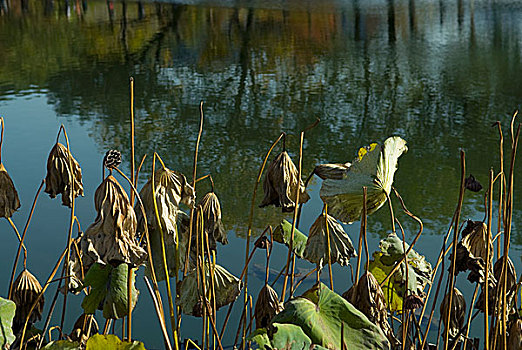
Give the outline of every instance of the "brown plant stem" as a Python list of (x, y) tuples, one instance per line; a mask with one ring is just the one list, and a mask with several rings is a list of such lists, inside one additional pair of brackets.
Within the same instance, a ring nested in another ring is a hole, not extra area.
[[(478, 291), (479, 283), (478, 284), (477, 282), (475, 287), (474, 292), (468, 313), (468, 318), (467, 322), (466, 333), (464, 339), (463, 349), (467, 349), (467, 344), (470, 328), (470, 327), (472, 320), (472, 313)], [(455, 349), (457, 345), (457, 341), (456, 341), (451, 350), (455, 350)]]
[(20, 253), (22, 248), (24, 249), (24, 258), (23, 262), (24, 270), (26, 267), (27, 255), (27, 251), (25, 246), (23, 242), (24, 242), (28, 227), (35, 209), (36, 203), (42, 188), (45, 182), (43, 179), (37, 191), (25, 226), (21, 238), (20, 237), (13, 222), (11, 220), (10, 223), (14, 229), (20, 239), (19, 245), (15, 259), (13, 265), (9, 288), (9, 299), (11, 298), (12, 292), (12, 286), (14, 279), (15, 274)]
[[(23, 247), (24, 251), (24, 261), (26, 260), (27, 252), (25, 245), (23, 244), (23, 240), (19, 233), (18, 228), (17, 230), (16, 226), (10, 217), (7, 217), (7, 220), (15, 233), (18, 239), (19, 243), (19, 247)], [(9, 286), (8, 295), (8, 299), (11, 299), (12, 293), (12, 285), (14, 280), (14, 276), (16, 271), (16, 265), (14, 265)]]
[(329, 232), (328, 221), (327, 204), (324, 205), (325, 223), (327, 239), (327, 246), (328, 260), (328, 264), (330, 283), (330, 287), (333, 292), (334, 290), (333, 280), (332, 267), (331, 257), (330, 238), (330, 234)]
[(296, 228), (297, 216), (299, 205), (300, 190), (301, 190), (300, 184), (302, 171), (303, 139), (304, 141), (304, 131), (302, 131), (300, 135), (299, 160), (298, 158), (298, 173), (297, 184), (296, 197), (294, 211), (291, 234), (291, 238), (290, 245), (287, 258), (287, 266), (286, 268), (282, 294), (281, 301), (284, 301), (286, 291), (290, 261), (291, 259), (290, 293), (290, 299), (293, 295), (292, 294), (294, 282), (295, 262), (295, 255), (293, 251), (295, 228)]
[(455, 218), (455, 224), (453, 244), (452, 257), (451, 272), (449, 276), (450, 280), (449, 289), (450, 292), (449, 297), (449, 306), (446, 318), (446, 325), (448, 325), (445, 330), (444, 343), (444, 350), (448, 350), (449, 340), (449, 323), (451, 315), (452, 309), (452, 303), (453, 291), (455, 283), (456, 254), (456, 250), (458, 239), (458, 228), (461, 210), (464, 196), (465, 186), (465, 176), (466, 172), (465, 161), (465, 154), (464, 150), (460, 150), (461, 168), (461, 178), (459, 198)]
[(159, 306), (159, 303), (150, 284), (150, 283), (147, 278), (148, 277), (143, 276), (143, 278), (145, 282), (150, 295), (153, 301), (154, 308), (156, 312), (157, 317), (159, 321), (164, 341), (168, 350), (172, 350), (165, 323), (164, 319), (162, 317), (162, 312)]
[[(203, 101), (201, 101), (199, 106), (200, 116), (199, 130), (198, 133), (195, 148), (193, 166), (193, 173), (192, 186), (195, 191), (197, 176), (197, 163), (199, 148), (203, 127), (204, 118), (203, 109)], [(186, 254), (184, 270), (183, 276), (186, 276), (188, 272), (188, 266), (191, 244), (192, 237), (193, 233), (194, 215), (194, 207), (192, 207), (190, 212), (189, 231), (189, 235), (188, 246)]]
[(490, 245), (492, 232), (491, 231), (492, 222), (493, 190), (493, 175), (494, 177), (493, 169), (490, 169), (490, 173), (488, 194), (487, 217), (487, 226), (486, 249), (486, 263), (485, 270), (484, 305), (484, 340), (485, 350), (489, 350), (489, 307), (488, 303), (489, 299), (489, 281), (490, 259), (492, 253), (494, 256), (494, 251), (490, 253)]
[[(130, 111), (131, 133), (131, 180), (134, 186), (136, 186), (135, 163), (135, 134), (134, 111), (134, 78), (130, 76), (129, 82), (130, 80)], [(130, 198), (130, 202), (133, 207), (134, 205), (134, 194), (131, 190)], [(131, 317), (129, 312), (129, 318)], [(130, 342), (130, 336), (129, 339)]]
[[(70, 220), (67, 241), (67, 245), (65, 262), (61, 269), (65, 270), (69, 266), (70, 258), (70, 249), (72, 237), (72, 232), (74, 223), (75, 211), (75, 202), (74, 185), (75, 177), (73, 172), (71, 170), (69, 180), (72, 187), (71, 198)], [(64, 294), (64, 299), (63, 303), (61, 319), (60, 324), (60, 330), (62, 330), (64, 325), (66, 310), (68, 292), (69, 282), (69, 278), (66, 278), (64, 286), (65, 287)], [(63, 132), (66, 142), (67, 147), (69, 168), (73, 170), (72, 163), (72, 154), (71, 154), (68, 136), (65, 128), (63, 124), (59, 127)], [(60, 339), (62, 339), (63, 334), (60, 332)], [(60, 130), (58, 134), (59, 136)]]

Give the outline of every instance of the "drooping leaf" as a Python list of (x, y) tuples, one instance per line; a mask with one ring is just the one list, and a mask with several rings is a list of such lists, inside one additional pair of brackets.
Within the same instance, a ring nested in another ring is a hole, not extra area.
[[(405, 286), (402, 277), (402, 273), (396, 272), (382, 287), (382, 289), (387, 306), (390, 311), (398, 311), (402, 310), (403, 298)], [(369, 264), (369, 270), (375, 277), (379, 284), (392, 272), (393, 265), (384, 265), (381, 258), (383, 254), (377, 252), (373, 254), (373, 258)]]
[[(351, 257), (358, 256), (348, 235), (343, 228), (334, 218), (329, 215), (325, 216), (323, 212), (311, 226), (304, 253), (304, 258), (309, 261), (316, 264), (321, 268), (328, 263), (330, 257), (332, 265), (337, 262), (342, 266), (348, 265)], [(328, 240), (330, 243), (330, 254), (328, 254)]]
[[(46, 185), (45, 192), (49, 194), (51, 198), (55, 198), (60, 193), (62, 197), (62, 204), (65, 206), (71, 207), (73, 197), (83, 196), (83, 192), (82, 173), (79, 164), (66, 147), (60, 143), (57, 142), (50, 152), (47, 162), (47, 173), (45, 181)], [(74, 181), (71, 183), (71, 178)]]
[[(179, 298), (176, 299), (176, 304), (181, 307), (182, 312), (189, 315), (200, 317), (205, 307), (203, 300), (200, 300), (200, 295), (203, 295), (203, 284), (200, 280), (199, 289), (198, 288), (196, 269), (194, 268), (178, 285), (178, 290)], [(241, 291), (242, 285), (241, 281), (221, 266), (216, 264), (214, 272), (214, 287), (216, 299), (216, 310), (228, 304), (235, 300)], [(211, 285), (210, 280), (210, 276), (211, 270), (207, 261), (205, 264), (205, 291), (208, 291)]]
[(20, 208), (20, 202), (18, 194), (13, 182), (7, 171), (2, 163), (0, 163), (0, 217), (8, 218), (12, 216), (14, 212)]
[[(454, 288), (451, 303), (451, 317), (449, 321), (449, 333), (450, 337), (453, 338), (457, 336), (464, 325), (466, 312), (466, 302), (464, 297), (460, 291), (456, 288)], [(447, 328), (448, 326), (446, 322), (449, 306), (450, 291), (444, 297), (440, 307), (440, 313), (443, 322), (444, 328)], [(459, 336), (463, 337), (463, 333)]]
[(138, 267), (146, 258), (147, 254), (144, 249), (137, 244), (136, 235), (137, 222), (134, 210), (124, 189), (112, 175), (108, 175), (96, 190), (94, 199), (97, 216), (94, 222), (87, 229), (82, 237), (81, 246), (87, 266), (93, 262), (105, 264), (124, 262)]
[(283, 151), (271, 162), (267, 169), (263, 185), (265, 196), (259, 207), (264, 207), (270, 205), (281, 207), (283, 212), (292, 212), (295, 207), (295, 201), (298, 189), (299, 191), (299, 203), (306, 203), (310, 198), (306, 191), (302, 179), (298, 179), (298, 170), (286, 151)]
[(98, 350), (102, 349), (107, 350), (147, 350), (142, 342), (136, 341), (130, 342), (122, 341), (115, 335), (106, 335), (96, 334), (88, 339), (86, 346), (86, 350)]
[(367, 211), (368, 215), (376, 211), (385, 203), (390, 192), (399, 157), (407, 150), (406, 141), (399, 137), (390, 137), (385, 141), (383, 147), (374, 142), (370, 146), (360, 148), (356, 158), (348, 168), (344, 173), (334, 172), (334, 176), (328, 178), (328, 173), (323, 174), (325, 178), (320, 191), (320, 197), (328, 206), (329, 214), (345, 223), (351, 223), (360, 218), (362, 210), (363, 186), (367, 186)]
[(15, 341), (16, 337), (13, 333), (12, 328), (13, 320), (15, 315), (16, 309), (15, 303), (13, 301), (6, 299), (0, 297), (0, 349), (9, 348), (11, 344)]
[[(273, 233), (273, 237), (275, 241), (290, 247), (291, 238), (292, 224), (286, 220), (283, 220), (280, 225), (276, 227)], [(293, 251), (298, 257), (303, 258), (304, 250), (305, 250), (308, 237), (296, 228), (294, 231), (294, 238)]]
[(281, 311), (283, 310), (283, 304), (279, 300), (278, 296), (276, 292), (269, 284), (265, 284), (259, 292), (255, 306), (254, 316), (256, 320), (256, 328), (261, 328), (265, 327), (270, 323), (272, 318)]
[(29, 314), (34, 303), (37, 299), (42, 290), (42, 288), (37, 278), (26, 269), (24, 269), (17, 277), (13, 285), (12, 299), (16, 305), (16, 313), (13, 322), (13, 331), (17, 333), (21, 330), (28, 316), (29, 316), (29, 326), (41, 319), (44, 303), (44, 296), (40, 297), (36, 306), (30, 315)]
[[(109, 265), (103, 265), (96, 263), (90, 268), (85, 277), (85, 286), (92, 286), (91, 292), (83, 299), (82, 306), (86, 314), (94, 314), (97, 309), (103, 310), (103, 316), (106, 318), (118, 319), (127, 315), (128, 311), (127, 279), (128, 275), (128, 265), (124, 263), (119, 264), (116, 268)], [(132, 293), (132, 306), (134, 309), (139, 292), (135, 287), (135, 272), (133, 271), (131, 275), (133, 288)]]
[(280, 323), (293, 324), (300, 327), (313, 343), (333, 350), (340, 349), (341, 329), (341, 322), (344, 322), (344, 342), (348, 349), (390, 349), (390, 345), (386, 337), (378, 326), (368, 320), (366, 316), (342, 297), (329, 289), (324, 284), (320, 283), (315, 285), (301, 296), (287, 302), (284, 310), (273, 318), (272, 324)]

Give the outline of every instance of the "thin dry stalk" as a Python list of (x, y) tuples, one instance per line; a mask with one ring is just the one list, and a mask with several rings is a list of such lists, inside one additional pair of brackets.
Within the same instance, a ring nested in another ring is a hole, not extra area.
[[(281, 299), (283, 302), (285, 298), (286, 289), (287, 285), (289, 268), (290, 264), (290, 259), (292, 259), (292, 265), (290, 281), (290, 297), (292, 297), (292, 291), (294, 282), (295, 260), (295, 254), (293, 254), (294, 235), (296, 226), (297, 216), (299, 204), (299, 196), (300, 190), (296, 190), (296, 197), (294, 211), (292, 226), (291, 235), (291, 240), (287, 258), (287, 264)], [(298, 175), (297, 182), (301, 181), (302, 167), (302, 158), (303, 148), (304, 130), (300, 135), (299, 159), (298, 160)]]
[(330, 282), (330, 286), (332, 291), (334, 291), (333, 279), (332, 270), (331, 256), (330, 241), (330, 237), (328, 219), (327, 208), (327, 204), (325, 204), (324, 211), (325, 219), (325, 223), (327, 238), (327, 243), (328, 261), (328, 265)]
[[(479, 284), (477, 281), (475, 288), (471, 304), (468, 313), (468, 318), (466, 332), (464, 339), (463, 349), (467, 349), (467, 343), (471, 324), (472, 320), (472, 316), (473, 306), (474, 306), (478, 291)], [(456, 347), (458, 342), (456, 341), (451, 350), (455, 350)]]
[[(74, 224), (75, 210), (75, 196), (72, 194), (71, 199), (70, 218), (68, 236), (67, 240), (66, 257), (65, 262), (62, 268), (65, 270), (69, 265), (70, 259), (70, 249), (72, 237), (72, 233)], [(63, 329), (65, 318), (67, 300), (69, 283), (69, 276), (65, 280), (65, 285), (64, 298), (61, 319), (60, 325), (60, 329)], [(65, 138), (66, 142), (69, 164), (69, 168), (72, 169), (73, 161), (72, 154), (70, 150), (69, 139), (65, 128), (63, 124), (62, 124), (58, 133), (58, 138), (63, 129), (63, 134)], [(70, 183), (74, 184), (75, 179), (74, 174), (71, 170), (70, 175)], [(62, 337), (62, 333), (61, 333), (60, 340)]]
[(29, 311), (22, 329), (21, 336), (21, 349), (23, 346), (23, 341), (25, 338), (25, 334), (30, 317), (32, 313), (38, 304), (40, 299), (41, 299), (47, 288), (49, 286), (53, 279), (58, 269), (68, 250), (67, 247), (62, 253), (45, 284), (42, 287), (42, 289), (40, 293), (34, 302)]
[(160, 324), (160, 328), (161, 328), (164, 341), (168, 350), (172, 350), (165, 323), (164, 319), (162, 317), (162, 311), (159, 306), (159, 303), (150, 284), (150, 283), (147, 278), (148, 277), (143, 276), (144, 279), (147, 287), (147, 289), (152, 298), (155, 311)]
[[(360, 270), (360, 265), (362, 257), (362, 251), (363, 233), (364, 229), (363, 222), (364, 209), (361, 215), (361, 219), (360, 230), (358, 246), (357, 259), (356, 272), (354, 285), (356, 286), (359, 280)], [(366, 196), (365, 194), (366, 192), (365, 188), (363, 188), (363, 208), (364, 208), (366, 201)]]
[[(506, 178), (504, 172), (504, 163), (503, 140), (503, 134), (501, 126), (500, 121), (498, 121), (494, 124), (497, 126), (499, 133), (499, 147), (500, 169), (500, 173), (502, 177), (499, 186), (499, 197), (498, 202), (499, 202), (498, 206), (497, 235), (501, 232), (504, 221), (503, 216), (502, 218), (503, 212), (503, 208), (505, 207), (503, 190), (505, 186)], [(501, 258), (501, 245), (500, 240), (497, 243), (497, 259)]]
[[(455, 283), (455, 276), (456, 254), (456, 248), (458, 240), (458, 227), (463, 200), (465, 187), (464, 185), (465, 179), (465, 153), (462, 149), (460, 153), (461, 157), (461, 180), (459, 198), (455, 218), (455, 225), (452, 255), (451, 273), (449, 274), (450, 282), (449, 290), (453, 291)], [(445, 328), (444, 345), (444, 350), (448, 350), (449, 338), (449, 326)], [(452, 308), (449, 306), (446, 318), (446, 324), (449, 325)], [(452, 301), (453, 293), (449, 293), (449, 305), (452, 305)]]
[[(131, 180), (134, 186), (136, 186), (135, 163), (135, 134), (134, 111), (134, 78), (130, 77), (130, 111), (131, 133)], [(130, 198), (130, 202), (133, 207), (134, 205), (134, 194), (131, 190)], [(129, 319), (131, 314), (129, 312)], [(130, 336), (129, 339), (130, 342)]]
[(152, 167), (152, 194), (155, 212), (156, 220), (160, 233), (161, 240), (162, 256), (165, 274), (165, 279), (167, 287), (168, 300), (169, 306), (171, 325), (172, 333), (173, 333), (175, 349), (178, 350), (178, 339), (176, 325), (177, 325), (176, 318), (174, 312), (173, 300), (171, 291), (170, 280), (168, 273), (168, 267), (166, 259), (164, 234), (159, 216), (155, 192), (155, 181), (154, 177), (155, 171), (155, 161), (157, 156), (164, 167), (163, 163), (157, 154), (158, 153), (154, 153)]
[(484, 326), (485, 346), (485, 350), (489, 350), (489, 307), (488, 302), (489, 298), (488, 294), (489, 292), (489, 281), (490, 259), (490, 254), (494, 254), (494, 251), (490, 253), (490, 246), (489, 242), (491, 241), (492, 211), (493, 199), (493, 169), (490, 169), (490, 174), (488, 196), (488, 202), (487, 223), (487, 227), (486, 250), (487, 248), (486, 256), (485, 279), (484, 296), (485, 294), (484, 303)]
[(28, 227), (35, 209), (36, 204), (37, 200), (45, 182), (43, 179), (37, 191), (27, 220), (21, 237), (19, 241), (19, 245), (15, 259), (13, 265), (9, 287), (8, 299), (10, 299), (12, 295), (12, 286), (14, 278), (16, 272), (17, 264), (22, 248), (24, 249), (24, 258), (23, 262), (24, 270), (26, 267), (27, 255), (27, 251), (25, 246), (23, 242), (24, 242)]
[[(197, 162), (199, 150), (199, 146), (201, 138), (203, 127), (204, 116), (203, 111), (203, 101), (201, 101), (199, 111), (200, 109), (200, 118), (199, 129), (195, 147), (193, 167), (193, 176), (192, 187), (195, 190), (196, 181), (197, 177)], [(194, 216), (194, 207), (192, 207), (190, 212), (189, 233), (188, 245), (185, 259), (184, 274), (183, 276), (186, 276), (188, 272), (189, 258), (190, 253), (191, 249), (191, 244), (193, 232)]]

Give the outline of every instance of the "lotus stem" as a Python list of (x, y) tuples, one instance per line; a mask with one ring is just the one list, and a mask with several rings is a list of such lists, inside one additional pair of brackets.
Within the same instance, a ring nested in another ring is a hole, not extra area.
[[(25, 245), (23, 244), (23, 240), (19, 233), (18, 228), (17, 230), (16, 226), (10, 217), (8, 217), (7, 220), (13, 229), (18, 239), (19, 243), (19, 247), (22, 247), (23, 247), (24, 251), (24, 261), (26, 260), (27, 252)], [(14, 279), (14, 275), (16, 271), (16, 263), (13, 267), (13, 270), (10, 282), (8, 293), (8, 299), (11, 299), (12, 293), (12, 286)], [(17, 257), (19, 254), (18, 252)], [(19, 249), (20, 252), (20, 248)]]
[[(472, 313), (476, 298), (478, 291), (479, 283), (477, 282), (475, 287), (474, 292), (468, 313), (468, 318), (467, 322), (466, 333), (464, 339), (463, 349), (467, 349), (467, 344), (470, 328), (470, 327), (472, 320)], [(457, 341), (455, 341), (455, 343), (452, 348), (452, 350), (456, 350), (455, 349), (457, 345)], [(489, 243), (485, 243), (488, 244), (489, 247)], [(487, 305), (486, 308), (487, 310)]]
[[(132, 338), (131, 334), (132, 330), (132, 285), (133, 287), (132, 280), (132, 276), (133, 268), (130, 266), (128, 266), (127, 285), (128, 306), (128, 310), (127, 331), (127, 340), (128, 342), (132, 342)], [(121, 320), (124, 321), (124, 318)], [(124, 337), (121, 338), (124, 339)], [(123, 328), (122, 331), (123, 333)]]
[(172, 350), (165, 323), (163, 318), (162, 317), (162, 312), (159, 306), (159, 302), (155, 296), (152, 288), (149, 281), (148, 281), (147, 277), (143, 276), (145, 282), (150, 295), (153, 301), (154, 308), (156, 312), (157, 317), (159, 321), (164, 341), (168, 350)]
[[(70, 249), (72, 237), (72, 232), (74, 224), (75, 210), (75, 196), (73, 192), (71, 195), (71, 201), (70, 218), (68, 234), (67, 242), (66, 257), (65, 262), (61, 269), (65, 270), (69, 266), (70, 258)], [(65, 318), (66, 309), (69, 283), (68, 277), (65, 281), (65, 285), (64, 298), (61, 319), (60, 325), (60, 329), (63, 329)], [(70, 146), (68, 136), (65, 128), (63, 124), (59, 127), (63, 132), (66, 142), (68, 157), (69, 168), (73, 170), (72, 163), (72, 155), (70, 150)], [(69, 171), (70, 176), (69, 180), (72, 187), (75, 180), (74, 171)], [(62, 333), (60, 333), (60, 339), (62, 339)]]
[(487, 217), (487, 226), (486, 249), (486, 263), (485, 270), (484, 305), (484, 322), (485, 350), (489, 350), (489, 307), (488, 303), (489, 299), (489, 287), (488, 289), (489, 281), (490, 259), (491, 254), (494, 254), (494, 251), (490, 253), (490, 246), (489, 242), (491, 241), (492, 212), (493, 200), (493, 169), (490, 169), (490, 174), (488, 194)]
[[(134, 78), (130, 76), (129, 82), (130, 80), (130, 111), (131, 133), (131, 180), (134, 186), (136, 186), (135, 163), (135, 134), (134, 111)], [(131, 190), (130, 201), (131, 205), (134, 206), (134, 194)], [(129, 312), (129, 319), (131, 318), (131, 314)], [(128, 331), (131, 329), (128, 325)], [(129, 340), (130, 342), (130, 335)]]
[[(498, 121), (493, 125), (496, 125), (498, 129), (499, 133), (499, 147), (500, 169), (500, 173), (502, 177), (499, 186), (498, 212), (497, 227), (497, 234), (502, 231), (502, 225), (504, 221), (503, 217), (503, 208), (505, 205), (503, 197), (503, 190), (505, 186), (506, 179), (504, 171), (504, 163), (503, 140), (503, 134), (500, 122)], [(497, 259), (501, 258), (501, 250), (500, 239), (497, 243)]]
[(36, 306), (53, 279), (58, 269), (68, 250), (67, 247), (62, 253), (60, 257), (54, 267), (49, 277), (46, 282), (43, 286), (41, 291), (32, 305), (29, 311), (22, 329), (21, 336), (20, 348), (23, 348), (24, 338), (25, 340), (25, 334), (30, 317)]
[(0, 137), (0, 165), (2, 162), (2, 150), (3, 140), (4, 136), (5, 122), (3, 117), (0, 117), (1, 128)]
[[(405, 244), (405, 234), (402, 226), (397, 218), (395, 218), (402, 234), (402, 241), (404, 256), (403, 254), (403, 259), (405, 264), (406, 280), (406, 285), (405, 283), (406, 289), (403, 297), (402, 312), (402, 349), (404, 350), (406, 345), (407, 330), (407, 326), (408, 320), (406, 314), (409, 310), (404, 311), (404, 301), (408, 295), (409, 290), (408, 288), (409, 284), (408, 263)], [(391, 201), (388, 199), (389, 203)]]
[[(315, 272), (318, 271), (319, 271), (318, 266), (316, 266), (298, 281), (295, 286), (295, 291), (303, 281)], [(319, 274), (317, 274), (317, 283), (319, 280)]]
[[(460, 216), (463, 200), (465, 188), (464, 182), (465, 182), (466, 167), (465, 166), (465, 152), (461, 149), (460, 156), (461, 154), (461, 178), (459, 198), (455, 216), (455, 223), (454, 238), (453, 242), (451, 272), (449, 276), (450, 282), (449, 290), (453, 291), (455, 284), (456, 250), (458, 239), (458, 228)], [(449, 324), (452, 308), (452, 302), (453, 292), (449, 294), (449, 306), (446, 318), (446, 324), (444, 340), (444, 350), (448, 350), (449, 340)]]
[[(136, 198), (140, 207), (140, 210), (144, 219), (144, 234), (147, 242), (150, 242), (149, 234), (148, 229), (148, 224), (146, 216), (145, 208), (142, 201), (136, 188), (132, 183), (130, 179), (119, 169), (115, 167), (115, 169), (129, 184), (132, 190), (135, 194), (135, 198)], [(159, 302), (159, 306), (163, 315), (163, 308), (160, 294), (152, 258), (152, 254), (150, 244), (146, 245), (147, 250), (149, 263), (151, 267), (151, 275), (154, 288), (156, 294), (156, 298), (157, 298)], [(140, 245), (141, 243), (141, 239), (144, 237), (140, 237)]]
[[(297, 178), (298, 184), (296, 192), (296, 197), (294, 211), (292, 226), (291, 235), (291, 240), (287, 258), (287, 262), (289, 263), (292, 258), (291, 266), (290, 287), (290, 297), (292, 297), (293, 287), (294, 282), (295, 260), (295, 254), (293, 254), (294, 236), (296, 225), (298, 209), (300, 205), (299, 204), (300, 185), (302, 170), (303, 141), (304, 139), (304, 131), (302, 131), (300, 135), (299, 160), (298, 158), (298, 176)], [(287, 264), (281, 300), (284, 301), (285, 297), (286, 289), (288, 278), (288, 273), (289, 265)]]
[[(201, 138), (203, 127), (204, 116), (203, 111), (203, 101), (201, 101), (199, 111), (200, 109), (200, 118), (199, 129), (195, 147), (193, 167), (193, 176), (192, 187), (195, 189), (197, 173), (197, 161), (199, 150), (199, 146)], [(186, 276), (188, 272), (188, 265), (190, 250), (191, 243), (193, 231), (194, 209), (192, 207), (190, 212), (189, 233), (188, 248), (187, 250), (184, 269), (184, 276)]]
[[(171, 326), (172, 331), (174, 339), (174, 345), (176, 350), (178, 350), (178, 337), (176, 329), (176, 319), (174, 313), (174, 309), (169, 277), (168, 268), (166, 257), (165, 246), (164, 232), (161, 226), (155, 193), (155, 186), (156, 186), (154, 177), (155, 175), (155, 162), (157, 155), (156, 151), (153, 156), (152, 169), (152, 193), (155, 215), (158, 228), (159, 228), (161, 241), (163, 265), (164, 265), (165, 279), (167, 287), (168, 301), (169, 305)], [(148, 245), (150, 245), (150, 241), (147, 241)], [(151, 270), (153, 267), (151, 264)]]
[(327, 239), (327, 246), (328, 260), (328, 264), (330, 283), (330, 287), (332, 291), (334, 291), (333, 278), (332, 271), (331, 254), (330, 239), (330, 235), (328, 225), (328, 223), (327, 204), (325, 204), (324, 207), (325, 223)]
[(389, 196), (388, 192), (384, 191), (386, 195), (389, 209), (391, 218), (391, 221), (392, 233), (396, 233), (395, 222), (394, 212), (393, 209), (390, 196)]

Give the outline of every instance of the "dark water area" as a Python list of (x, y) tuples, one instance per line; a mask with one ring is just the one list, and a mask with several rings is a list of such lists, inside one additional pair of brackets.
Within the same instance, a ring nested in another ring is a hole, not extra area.
[[(128, 173), (130, 156), (129, 77), (135, 78), (136, 158), (148, 154), (140, 180), (143, 184), (150, 171), (153, 151), (159, 152), (167, 166), (191, 177), (193, 156), (199, 121), (199, 101), (204, 101), (205, 116), (197, 176), (211, 173), (222, 204), (223, 218), (231, 243), (218, 249), (218, 261), (237, 276), (241, 273), (252, 188), (264, 155), (282, 131), (286, 131), (289, 154), (297, 161), (300, 131), (320, 117), (320, 124), (306, 134), (303, 151), (303, 174), (308, 175), (317, 163), (352, 161), (359, 147), (397, 134), (407, 140), (409, 151), (400, 158), (394, 184), (412, 212), (423, 220), (425, 231), (416, 249), (434, 264), (457, 202), (460, 175), (459, 150), (465, 149), (468, 170), (486, 186), (490, 168), (499, 171), (498, 131), (490, 125), (499, 119), (504, 128), (506, 145), (511, 144), (508, 132), (511, 117), (522, 101), (522, 50), (521, 3), (516, 1), (413, 0), (349, 1), (236, 1), (142, 2), (19, 0), (0, 0), (0, 113), (7, 121), (2, 160), (20, 192), (22, 208), (12, 219), (23, 229), (35, 191), (45, 174), (46, 159), (62, 122), (68, 130), (73, 153), (83, 168), (85, 197), (78, 200), (77, 215), (84, 230), (94, 219), (93, 194), (101, 179), (101, 161), (107, 149), (119, 149), (124, 155), (123, 169)], [(28, 232), (29, 270), (44, 281), (66, 242), (69, 211), (43, 194)], [(163, 347), (151, 302), (139, 276), (141, 293), (135, 316), (133, 334), (151, 348)], [(0, 295), (6, 294), (16, 240), (5, 220), (0, 223)], [(519, 183), (520, 162), (515, 165), (515, 209), (511, 256), (517, 268), (521, 269), (520, 250), (522, 243), (519, 197), (522, 193)], [(378, 249), (378, 241), (391, 230), (388, 210), (382, 209), (369, 218), (370, 251)], [(312, 199), (304, 208), (301, 227), (305, 233), (323, 208), (318, 195), (320, 181), (314, 178), (310, 191)], [(289, 216), (274, 208), (255, 209), (254, 235)], [(463, 218), (483, 220), (483, 192), (465, 195)], [(255, 295), (264, 281), (264, 257), (259, 253), (250, 272), (249, 291)], [(335, 291), (342, 293), (351, 285), (347, 268), (334, 267)], [(183, 322), (183, 337), (200, 338), (200, 320), (188, 316)], [(277, 247), (271, 265), (278, 272), (286, 258), (286, 249)], [(239, 316), (237, 309), (224, 338), (227, 345), (233, 342)], [(74, 298), (65, 324), (72, 324), (80, 310), (81, 297)], [(399, 214), (410, 242), (417, 230), (416, 223)], [(359, 222), (345, 226), (353, 241), (358, 240)], [(473, 287), (460, 275), (458, 285), (470, 295)], [(314, 266), (305, 261), (297, 266), (305, 273)], [(200, 198), (209, 188), (208, 183), (196, 188)], [(479, 320), (473, 332), (480, 336)], [(302, 283), (301, 292), (312, 284)]]

